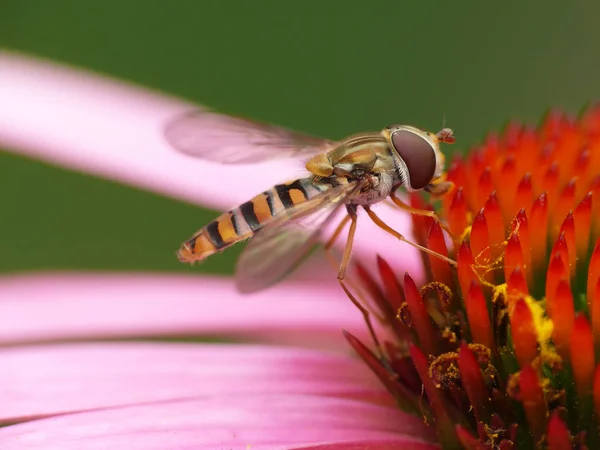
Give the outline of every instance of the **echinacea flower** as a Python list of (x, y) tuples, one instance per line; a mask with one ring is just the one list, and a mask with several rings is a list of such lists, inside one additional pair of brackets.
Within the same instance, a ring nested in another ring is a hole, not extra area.
[[(383, 258), (378, 261), (382, 287), (361, 267), (358, 274), (396, 336), (382, 345), (381, 355), (374, 354), (350, 334), (347, 338), (396, 399), (400, 407), (421, 417), (437, 434), (443, 448), (500, 449), (547, 448), (553, 450), (596, 448), (600, 445), (600, 365), (596, 358), (600, 349), (600, 170), (600, 107), (592, 107), (575, 119), (554, 111), (548, 115), (537, 129), (512, 122), (500, 136), (491, 135), (481, 146), (454, 160), (448, 171), (448, 179), (456, 185), (437, 211), (441, 224), (423, 216), (414, 216), (414, 231), (421, 244), (457, 260), (456, 268), (432, 256), (423, 257), (427, 270), (427, 281), (419, 286), (408, 272), (399, 281)], [(412, 202), (422, 208), (428, 207), (416, 196)]]
[[(600, 109), (591, 108), (576, 120), (551, 113), (537, 130), (515, 124), (451, 164), (447, 177), (456, 185), (437, 210), (441, 223), (415, 215), (413, 237), (423, 245), (457, 260), (457, 267), (423, 254), (423, 265), (397, 249), (406, 247), (360, 222), (356, 246), (359, 278), (389, 329), (389, 335), (377, 334), (381, 345), (369, 348), (361, 317), (321, 267), (311, 268), (268, 292), (245, 298), (234, 293), (232, 283), (221, 278), (130, 274), (50, 274), (5, 278), (0, 284), (0, 381), (1, 413), (0, 448), (25, 448), (249, 448), (430, 449), (595, 448), (599, 443), (600, 374), (595, 357), (600, 340), (600, 289), (599, 202), (592, 201), (600, 184)], [(211, 189), (222, 175), (207, 165), (172, 153), (159, 139), (160, 124), (189, 105), (122, 84), (6, 53), (0, 55), (0, 142), (11, 149), (55, 163), (222, 210), (247, 199), (247, 193), (296, 175), (300, 168), (290, 162), (269, 163), (255, 172), (257, 177), (241, 178), (234, 167), (226, 169), (233, 184), (226, 190)], [(386, 392), (362, 364), (344, 353), (337, 335), (344, 328), (349, 342), (382, 382)], [(167, 341), (202, 337), (242, 340), (247, 344), (176, 343)], [(406, 217), (381, 205), (382, 215), (400, 230)], [(409, 271), (399, 281), (394, 273), (401, 267)], [(425, 209), (420, 197), (413, 197), (414, 204)]]
[[(80, 449), (84, 448), (139, 449), (248, 449), (314, 448), (431, 449), (436, 447), (420, 418), (403, 413), (362, 363), (351, 355), (340, 331), (346, 329), (367, 340), (361, 316), (344, 296), (328, 266), (313, 260), (290, 279), (268, 291), (251, 296), (240, 296), (229, 278), (203, 275), (58, 273), (3, 275), (0, 282), (0, 449)], [(294, 161), (268, 163), (254, 167), (251, 177), (243, 168), (221, 168), (174, 153), (162, 139), (162, 127), (169, 118), (194, 106), (143, 89), (45, 61), (0, 51), (0, 146), (12, 151), (191, 202), (224, 210), (275, 183), (299, 175), (302, 165)], [(408, 250), (400, 257), (389, 237), (373, 241), (375, 226), (362, 221), (354, 253), (367, 263), (375, 260), (374, 250), (400, 266), (417, 267), (417, 254)], [(383, 204), (380, 215), (400, 226), (409, 219)], [(175, 236), (171, 257), (184, 236)], [(228, 190), (221, 187), (225, 177), (230, 183)], [(189, 224), (191, 231), (203, 224)]]

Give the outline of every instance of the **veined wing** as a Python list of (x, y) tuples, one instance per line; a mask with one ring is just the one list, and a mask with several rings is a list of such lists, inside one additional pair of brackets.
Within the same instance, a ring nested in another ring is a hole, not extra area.
[(209, 111), (198, 110), (185, 113), (176, 117), (168, 123), (164, 131), (166, 139), (171, 146), (182, 153), (207, 160), (228, 164), (251, 164), (279, 158), (314, 155), (334, 147), (334, 142), (287, 129), (282, 127)]
[(328, 225), (335, 215), (362, 186), (355, 182), (330, 188), (319, 195), (289, 210), (286, 217), (279, 217), (256, 233), (238, 260), (236, 271), (236, 283), (239, 291), (246, 293), (263, 289), (270, 286), (280, 280), (298, 266), (302, 261), (317, 245), (319, 236), (324, 227)]

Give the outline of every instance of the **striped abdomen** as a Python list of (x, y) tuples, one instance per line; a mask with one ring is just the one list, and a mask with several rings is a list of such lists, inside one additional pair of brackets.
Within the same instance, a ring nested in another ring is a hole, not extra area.
[(249, 201), (222, 215), (199, 231), (182, 245), (178, 252), (179, 259), (183, 262), (189, 262), (200, 261), (213, 254), (223, 250), (236, 243), (251, 237), (259, 230), (273, 219), (287, 210), (315, 196), (328, 187), (314, 184), (312, 178), (305, 178), (283, 184), (277, 185), (253, 198)]

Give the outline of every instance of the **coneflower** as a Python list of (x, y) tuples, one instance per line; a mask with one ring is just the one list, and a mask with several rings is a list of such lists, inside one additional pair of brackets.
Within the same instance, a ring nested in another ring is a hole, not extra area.
[[(399, 406), (418, 415), (437, 432), (442, 448), (488, 449), (545, 448), (556, 450), (599, 448), (598, 415), (600, 411), (600, 367), (595, 359), (600, 349), (600, 120), (600, 107), (593, 107), (576, 119), (552, 112), (537, 129), (515, 123), (508, 125), (501, 135), (490, 135), (482, 145), (455, 159), (448, 170), (448, 179), (456, 185), (437, 208), (440, 223), (423, 216), (414, 216), (414, 233), (419, 243), (457, 260), (457, 267), (430, 256), (424, 256), (428, 280), (419, 287), (407, 272), (400, 281), (382, 258), (379, 262), (380, 285), (360, 266), (358, 276), (393, 332), (394, 340), (383, 344), (383, 355), (376, 355), (349, 333), (347, 339), (395, 397)], [(415, 195), (412, 204), (431, 208)]]

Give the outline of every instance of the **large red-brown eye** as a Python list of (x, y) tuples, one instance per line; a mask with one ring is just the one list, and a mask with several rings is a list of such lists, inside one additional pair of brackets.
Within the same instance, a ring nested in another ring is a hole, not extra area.
[(391, 138), (393, 146), (399, 155), (404, 161), (408, 169), (412, 189), (421, 189), (430, 183), (435, 172), (436, 166), (436, 159), (435, 152), (431, 144), (425, 139), (416, 134), (409, 131), (401, 130), (394, 133)]

